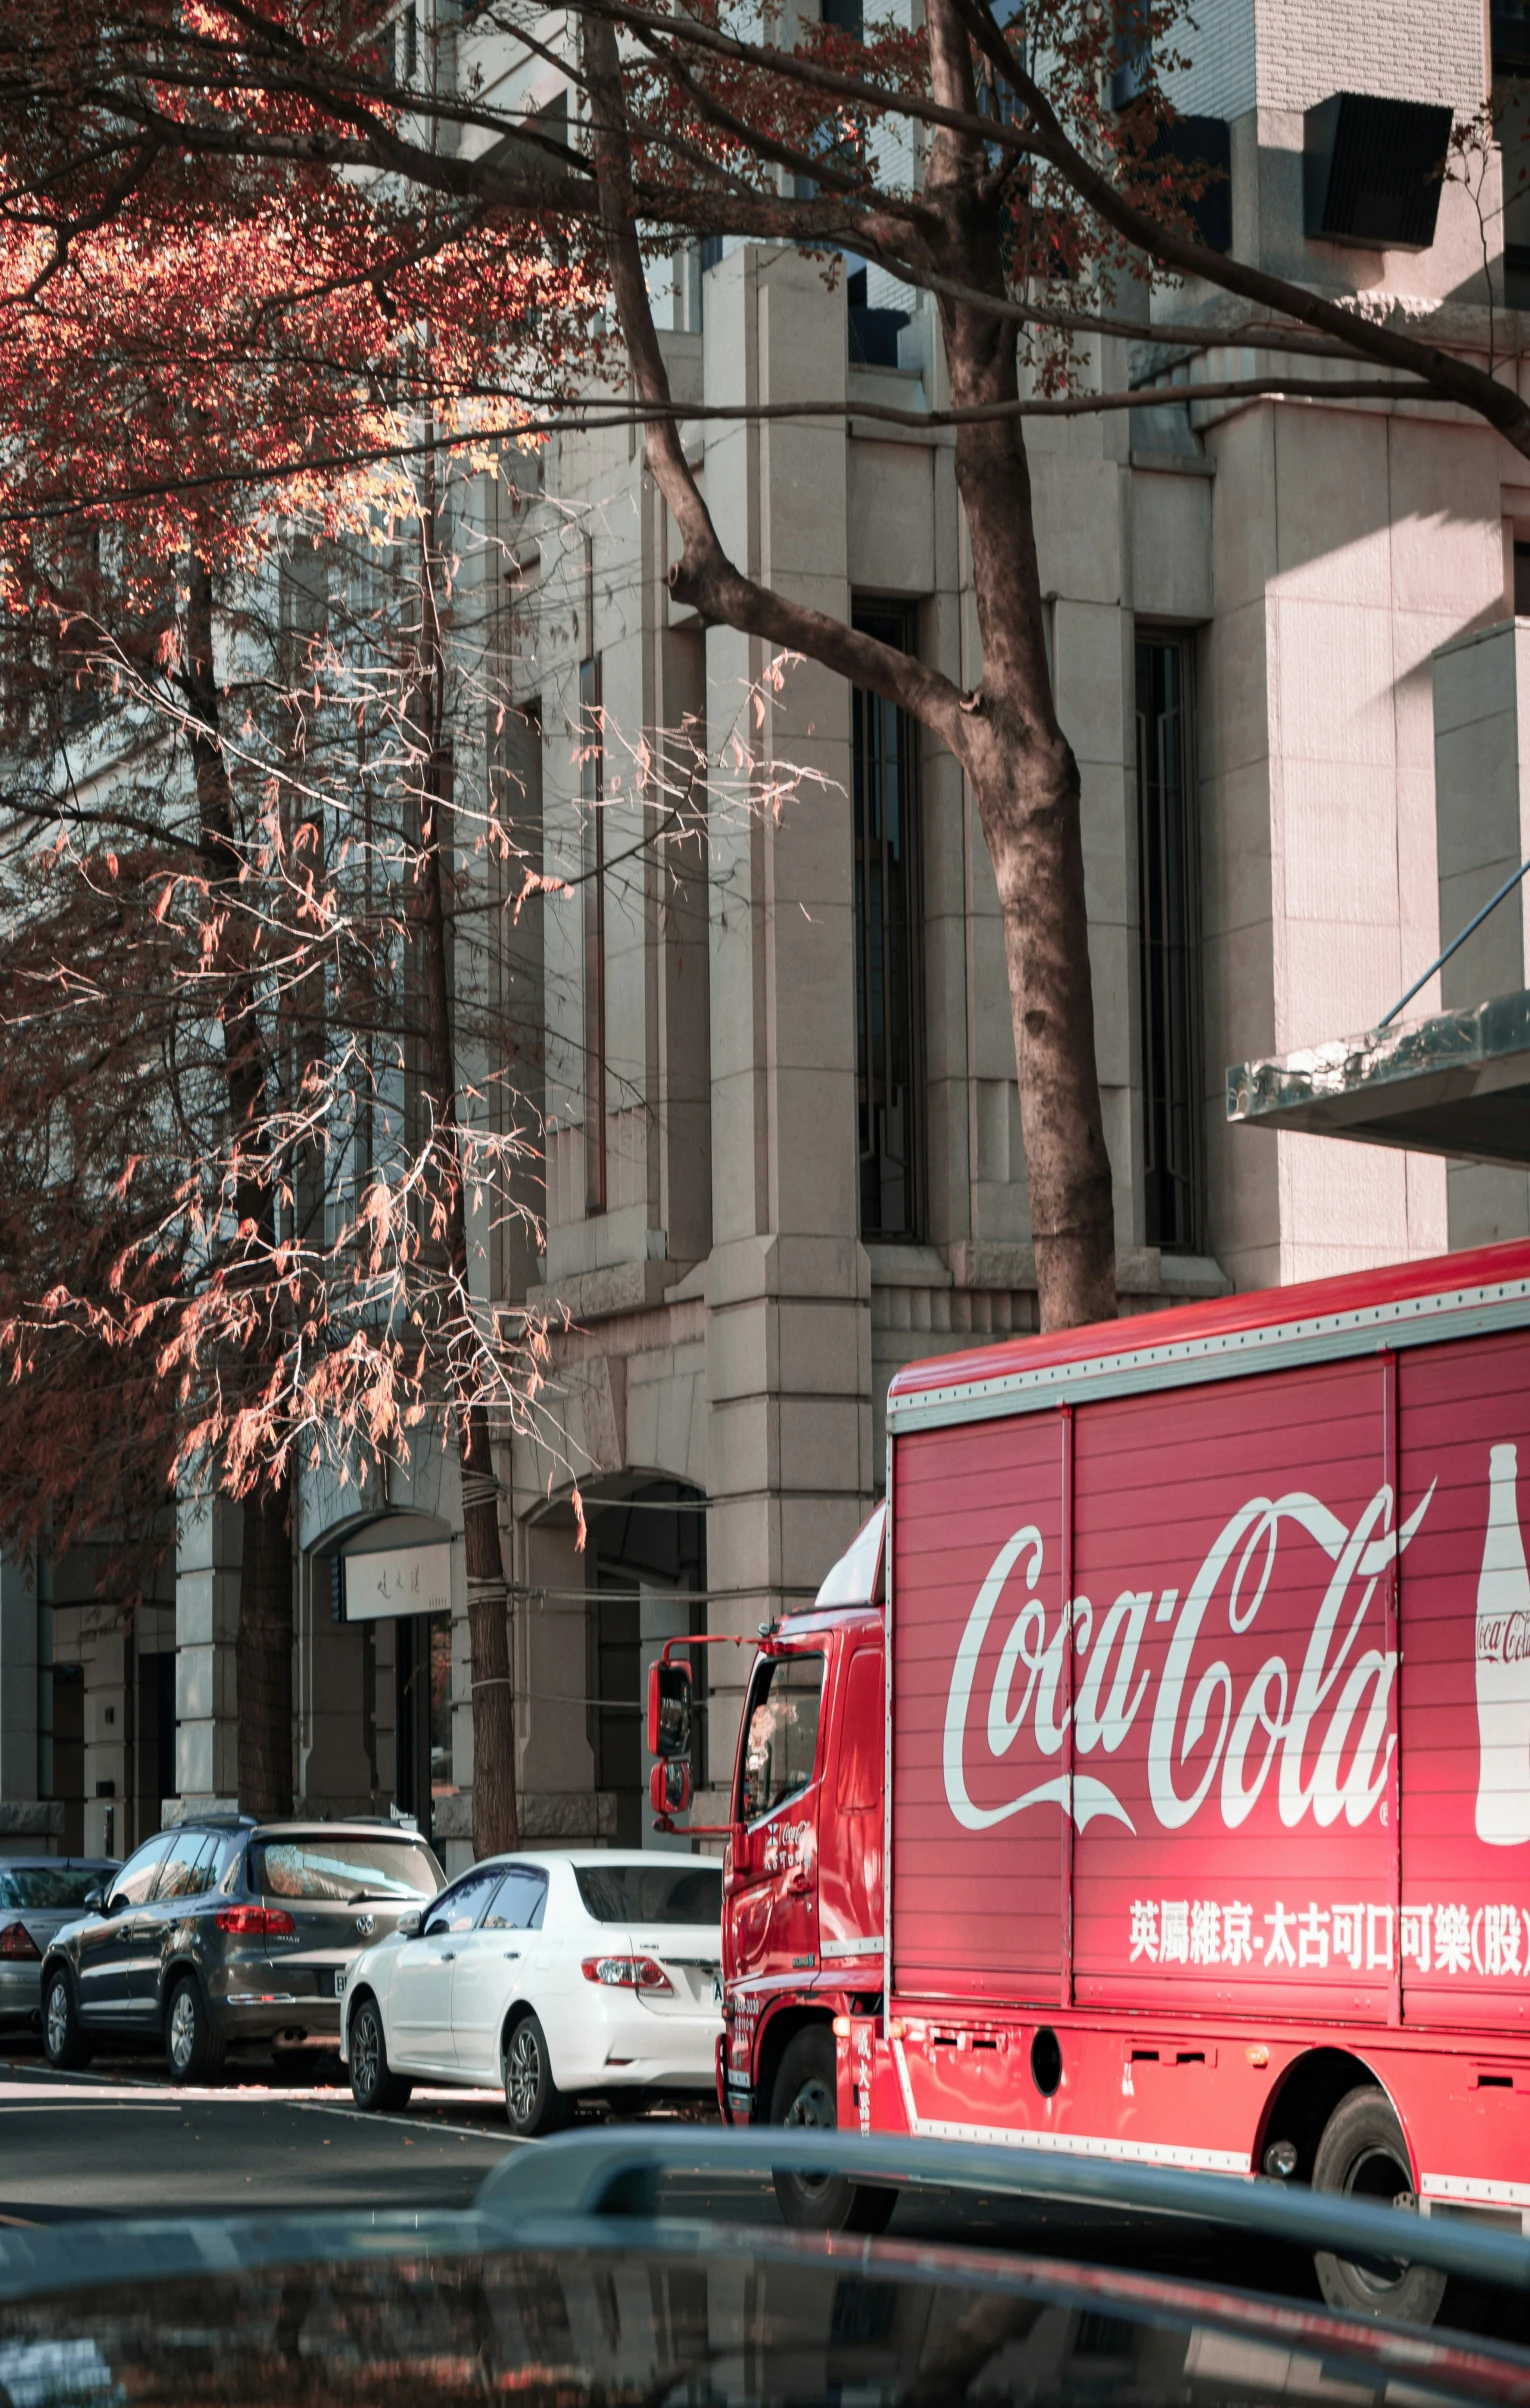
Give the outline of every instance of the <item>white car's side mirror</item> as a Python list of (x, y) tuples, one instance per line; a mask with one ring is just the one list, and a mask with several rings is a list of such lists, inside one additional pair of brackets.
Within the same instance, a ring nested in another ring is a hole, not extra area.
[(410, 1909), (401, 1914), (395, 1927), (395, 1934), (402, 1939), (419, 1935), (423, 1920), (422, 1909)]

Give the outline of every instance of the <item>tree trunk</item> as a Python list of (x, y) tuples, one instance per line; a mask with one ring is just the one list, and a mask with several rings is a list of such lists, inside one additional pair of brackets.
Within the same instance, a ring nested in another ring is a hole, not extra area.
[[(1077, 762), (1057, 719), (1047, 650), (1028, 459), (1021, 420), (1013, 417), (958, 426), (956, 477), (969, 532), (982, 654), (982, 688), (963, 700), (969, 738), (962, 750), (996, 877), (1001, 906), (1042, 1328), (1056, 1329), (1116, 1314), (1113, 1184), (1099, 1093)], [(941, 221), (932, 246), (951, 280), (1003, 302), (1002, 193), (983, 148), (966, 135), (940, 128), (933, 137), (925, 190)], [(953, 405), (964, 409), (1012, 403), (1020, 396), (1014, 320), (967, 301), (943, 296), (939, 306)], [(950, 108), (977, 112), (970, 40), (953, 0), (930, 0), (926, 22), (935, 97)]]
[[(236, 1186), (236, 1219), (255, 1225), (257, 1248), (268, 1249), (274, 1237), (274, 1194), (257, 1168), (264, 1148), (266, 1075), (248, 930), (234, 894), (242, 867), (230, 783), (221, 747), (219, 703), (213, 648), (213, 594), (210, 573), (194, 558), (190, 571), (185, 678), (190, 702), (190, 737), (210, 906), (217, 910), (221, 891), (229, 896), (222, 941), (230, 967), (220, 1009), (231, 1132), (249, 1167)], [(294, 1626), (290, 1527), (293, 1485), (289, 1473), (273, 1486), (264, 1481), (245, 1499), (239, 1621), (236, 1643), (236, 1697), (240, 1806), (257, 1814), (289, 1813), (292, 1801), (292, 1657)]]
[[(494, 1468), (489, 1417), (481, 1400), (454, 1382), (450, 1368), (454, 1351), (447, 1335), (449, 1407), (454, 1412), (463, 1506), (473, 1727), (473, 1845), (478, 1859), (518, 1846), (514, 1694), (508, 1630), (509, 1602), (499, 1522), (500, 1485)], [(432, 485), (424, 520), (422, 568), (425, 671), (423, 701), (430, 745), (417, 910), (422, 955), (423, 1047), (429, 1094), (439, 1128), (455, 1132), (457, 1111), (454, 1017), (447, 953), (444, 856), (450, 841), (450, 760), (444, 744), (443, 655), (435, 605)], [(471, 1314), (465, 1168), (456, 1136), (446, 1138), (436, 1196), (442, 1214), (444, 1243), (459, 1311)]]
[(498, 1509), (500, 1489), (492, 1468), (490, 1424), (482, 1403), (469, 1405), (460, 1456), (464, 1523), (472, 1693), (474, 1762), (473, 1801), (474, 1849), (478, 1857), (502, 1853), (520, 1845), (515, 1766), (514, 1691), (509, 1642), (507, 1589), (503, 1569)]
[(293, 1805), (293, 1634), (291, 1529), (292, 1483), (289, 1475), (276, 1486), (264, 1482), (246, 1497), (243, 1510), (243, 1557), (236, 1655), (239, 1802), (242, 1810), (263, 1819), (290, 1816)]
[[(1041, 1323), (1052, 1330), (1116, 1314), (1113, 1192), (1098, 1088), (1077, 763), (1056, 719), (1048, 665), (1027, 456), (1018, 419), (958, 428), (957, 481), (970, 534), (983, 659), (982, 687), (961, 696), (947, 677), (813, 609), (788, 602), (741, 574), (724, 552), (672, 416), (646, 426), (645, 457), (682, 535), (682, 557), (669, 572), (672, 592), (703, 615), (800, 651), (904, 707), (949, 746), (971, 782), (995, 872), (1003, 918)], [(611, 25), (592, 13), (582, 19), (594, 155), (613, 292), (637, 395), (668, 408), (672, 401), (640, 257), (620, 56)], [(1002, 185), (990, 177), (985, 144), (941, 126), (932, 136), (924, 197), (931, 207), (923, 239), (942, 278), (1003, 304)], [(941, 303), (953, 403), (965, 408), (1018, 398), (1016, 322), (973, 301)], [(948, 108), (976, 115), (970, 45), (950, 0), (929, 0), (926, 17), (935, 98)]]

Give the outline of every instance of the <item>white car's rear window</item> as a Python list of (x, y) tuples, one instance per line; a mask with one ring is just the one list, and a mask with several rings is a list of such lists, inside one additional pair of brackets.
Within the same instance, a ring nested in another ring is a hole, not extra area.
[(674, 1867), (617, 1863), (575, 1867), (575, 1877), (585, 1910), (598, 1922), (613, 1924), (653, 1923), (718, 1928), (721, 1918), (721, 1869), (718, 1863), (678, 1860)]

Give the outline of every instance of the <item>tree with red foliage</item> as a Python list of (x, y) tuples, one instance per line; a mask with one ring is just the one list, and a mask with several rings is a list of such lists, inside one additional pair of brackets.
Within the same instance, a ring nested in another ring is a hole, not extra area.
[[(0, 496), (18, 530), (53, 506), (96, 510), (154, 549), (199, 544), (208, 491), (240, 497), (224, 542), (249, 545), (292, 495), (328, 509), (361, 467), (478, 428), (514, 433), (600, 418), (589, 394), (625, 367), (650, 466), (682, 537), (672, 589), (698, 612), (812, 657), (905, 707), (952, 750), (975, 794), (1001, 897), (1042, 1320), (1048, 1327), (1115, 1311), (1113, 1209), (1095, 1062), (1076, 763), (1051, 703), (1024, 431), (1027, 416), (1152, 404), (1156, 390), (1091, 390), (1080, 355), (1109, 335), (1138, 336), (1123, 291), (1132, 278), (1177, 277), (1197, 299), (1190, 324), (1154, 328), (1193, 349), (1254, 351), (1256, 373), (1203, 381), (1204, 399), (1275, 393), (1460, 402), (1530, 454), (1530, 408), (1487, 366), (1212, 250), (1197, 240), (1189, 211), (1206, 178), (1168, 166), (1157, 147), (1169, 111), (1156, 70), (1180, 38), (1174, 2), (1128, 13), (1141, 69), (1138, 97), (1121, 112), (1105, 107), (1118, 15), (1084, 0), (1038, 0), (1004, 29), (985, 0), (928, 0), (920, 33), (737, 23), (717, 0), (680, 7), (592, 0), (574, 12), (577, 40), (547, 53), (542, 15), (519, 0), (439, 7), (417, 81), (400, 81), (392, 10), (372, 0), (151, 0), (90, 11), (38, 0), (0, 51), (0, 135), (11, 254), (0, 414), (12, 432)], [(685, 456), (647, 292), (644, 256), (715, 232), (852, 252), (935, 295), (952, 403), (922, 422), (953, 425), (983, 652), (981, 681), (966, 693), (921, 661), (756, 584), (729, 561)], [(526, 76), (551, 63), (576, 95), (570, 127), (525, 114)], [(189, 449), (166, 396), (193, 393), (202, 420)], [(1214, 289), (1244, 305), (1232, 319), (1202, 305)]]
[[(549, 1350), (538, 1315), (502, 1312), (486, 1260), (498, 1223), (539, 1219), (542, 1128), (517, 1079), (526, 1029), (503, 931), (551, 890), (518, 831), (519, 792), (503, 761), (459, 786), (452, 769), (509, 710), (497, 577), (478, 581), (479, 624), (454, 577), (450, 479), (426, 456), (396, 528), (358, 508), (349, 537), (290, 539), (284, 554), (215, 586), (197, 558), (135, 611), (112, 567), (113, 539), (40, 542), (29, 559), (35, 608), (10, 622), (8, 786), (0, 801), (0, 1226), (0, 1436), (12, 1473), (0, 1498), (0, 1535), (20, 1544), (112, 1529), (163, 1539), (166, 1488), (219, 1486), (245, 1501), (237, 1649), (239, 1797), (258, 1814), (291, 1808), (292, 1490), (304, 1472), (346, 1485), (423, 1447), (450, 1447), (462, 1472), (474, 1741), (474, 1839), (480, 1854), (516, 1844), (514, 1715), (495, 1439), (529, 1423), (556, 1456), (560, 1435), (543, 1388)], [(690, 743), (652, 766), (668, 835), (683, 833), (699, 780), (723, 803), (728, 779)]]
[[(432, 794), (449, 743), (448, 706), (482, 708), (420, 665), (440, 648), (427, 577), (396, 575), (361, 627), (320, 610), (301, 639), (279, 624), (284, 578), (246, 579), (238, 613), (215, 609), (211, 576), (198, 559), (140, 623), (90, 548), (45, 582), (25, 661), (13, 624), (0, 926), (0, 1159), (10, 1158), (0, 1259), (0, 1321), (8, 1380), (0, 1402), (12, 1471), (2, 1510), (13, 1543), (121, 1527), (135, 1538), (179, 1479), (244, 1496), (244, 1543), (237, 1645), (239, 1798), (257, 1814), (291, 1810), (292, 1511), (295, 1470), (329, 1459), (344, 1481), (448, 1408), (444, 1435), (484, 1456), (490, 1407), (515, 1413), (537, 1392), (541, 1346), (534, 1324), (511, 1341), (483, 1315), (483, 1282), (467, 1248), (464, 1193), (477, 1183), (512, 1208), (513, 1167), (540, 1139), (513, 1095), (483, 1130), (459, 1106), (460, 1008), (443, 975), (461, 824)], [(472, 1585), (478, 1797), (499, 1846), (516, 1834), (504, 1584), (493, 1467), (470, 1523), (489, 1525)], [(404, 1094), (404, 1058), (424, 1062), (420, 1096)]]

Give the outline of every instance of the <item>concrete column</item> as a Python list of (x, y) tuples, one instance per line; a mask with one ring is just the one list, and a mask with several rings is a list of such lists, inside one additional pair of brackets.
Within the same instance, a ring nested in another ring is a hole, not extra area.
[(222, 1496), (182, 1498), (177, 1535), (176, 1624), (177, 1785), (181, 1801), (201, 1807), (237, 1801), (237, 1713), (235, 1659), (242, 1553), (242, 1506)]
[[(713, 1247), (707, 1270), (707, 1382), (710, 1428), (708, 1571), (711, 1628), (747, 1636), (788, 1607), (805, 1603), (864, 1515), (871, 1497), (870, 1265), (859, 1239), (854, 1050), (850, 710), (845, 683), (810, 663), (792, 668), (756, 727), (746, 690), (769, 666), (767, 646), (717, 627), (707, 633), (709, 741), (716, 762), (735, 729), (776, 767), (793, 762), (826, 778), (775, 813), (724, 773), (713, 793), (710, 828)], [(731, 557), (778, 592), (842, 617), (848, 612), (845, 439), (841, 422), (719, 426), (706, 448), (706, 490)], [(793, 255), (750, 250), (728, 257), (705, 278), (705, 369), (708, 400), (832, 398), (848, 389), (843, 295), (827, 291), (818, 267)], [(710, 1667), (712, 1804), (728, 1775), (749, 1651), (718, 1650)]]
[[(1435, 790), (1440, 936), (1442, 945), (1467, 924), (1530, 851), (1530, 620), (1510, 620), (1441, 647), (1433, 655)], [(1440, 1003), (1448, 1011), (1526, 988), (1530, 955), (1530, 897), (1525, 883), (1503, 901), (1440, 971)], [(1449, 1242), (1453, 1250), (1530, 1234), (1530, 1182), (1522, 1171), (1488, 1164), (1452, 1161), (1447, 1174)]]

